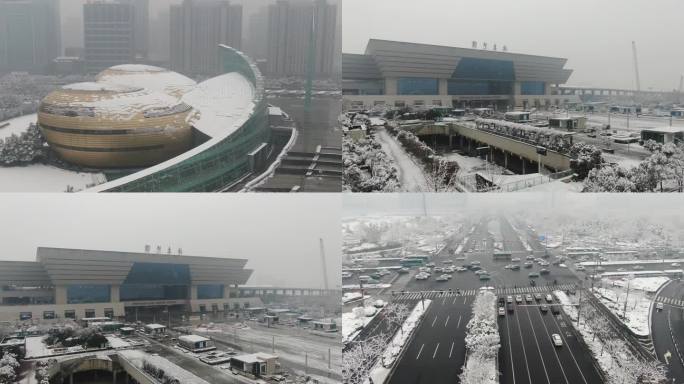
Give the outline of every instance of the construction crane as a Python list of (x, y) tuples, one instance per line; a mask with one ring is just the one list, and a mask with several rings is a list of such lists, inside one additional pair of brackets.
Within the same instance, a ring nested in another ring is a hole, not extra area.
[(634, 62), (634, 66), (636, 78), (636, 87), (637, 93), (641, 91), (640, 79), (639, 72), (637, 54), (637, 50), (635, 41), (632, 41), (633, 58)]
[(324, 247), (324, 243), (322, 238), (319, 238), (320, 246), (320, 252), (322, 263), (323, 274), (324, 282), (324, 287), (327, 291), (329, 288), (329, 286), (327, 272), (327, 267), (325, 254)]

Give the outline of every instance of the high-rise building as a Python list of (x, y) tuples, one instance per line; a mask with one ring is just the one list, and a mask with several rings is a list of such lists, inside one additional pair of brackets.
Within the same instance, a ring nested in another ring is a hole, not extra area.
[(269, 9), (266, 5), (251, 14), (248, 19), (245, 38), (244, 50), (249, 56), (258, 61), (266, 59), (268, 50), (268, 31)]
[(315, 77), (328, 77), (333, 74), (335, 67), (335, 57), (337, 22), (337, 5), (324, 0), (304, 1), (280, 0), (269, 6), (268, 47), (268, 74), (279, 76), (307, 76), (311, 49), (313, 49), (314, 61), (313, 69)]
[(135, 58), (135, 6), (128, 2), (102, 1), (93, 1), (83, 5), (84, 31), (84, 41), (86, 70), (91, 73), (98, 72), (113, 65), (133, 63)]
[(149, 49), (149, 33), (150, 35), (149, 26), (150, 22), (149, 11), (149, 0), (117, 0), (123, 3), (128, 3), (134, 6), (134, 33), (135, 37), (134, 44), (136, 57), (143, 59), (147, 58)]
[(22, 71), (42, 73), (47, 71), (53, 59), (61, 55), (61, 48), (59, 0), (0, 0), (0, 72), (15, 71)]
[(196, 1), (192, 0), (186, 0), (180, 5), (171, 6), (170, 23), (170, 61), (172, 69), (188, 75), (215, 75), (221, 72), (221, 62), (219, 52), (219, 45), (224, 44), (234, 48), (240, 50), (242, 45), (242, 5), (233, 5), (229, 1), (215, 0)]

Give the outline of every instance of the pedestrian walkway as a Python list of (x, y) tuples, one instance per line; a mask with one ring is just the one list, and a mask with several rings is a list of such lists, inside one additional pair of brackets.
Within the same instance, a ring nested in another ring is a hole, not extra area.
[[(469, 290), (447, 291), (413, 291), (395, 292), (393, 293), (394, 301), (403, 300), (409, 300), (429, 299), (446, 297), (465, 296), (475, 296), (481, 289), (467, 289)], [(573, 290), (577, 288), (575, 284), (563, 284), (563, 285), (524, 287), (507, 287), (497, 288), (490, 290), (498, 295), (519, 294), (534, 293), (549, 292), (555, 290)]]
[(670, 298), (672, 297), (660, 296), (659, 296), (655, 298), (656, 303), (657, 302), (662, 302), (662, 303), (674, 306), (684, 307), (684, 300), (680, 299)]

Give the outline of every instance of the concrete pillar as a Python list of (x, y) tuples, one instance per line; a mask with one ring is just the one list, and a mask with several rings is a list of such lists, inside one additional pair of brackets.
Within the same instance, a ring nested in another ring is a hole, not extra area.
[(69, 384), (73, 384), (74, 382), (73, 378), (74, 374), (72, 373), (70, 373), (69, 378)]
[(452, 148), (453, 146), (453, 135), (450, 134), (449, 137), (449, 148)]
[(111, 285), (110, 290), (111, 302), (116, 303), (120, 302), (120, 286), (118, 285)]
[(508, 154), (505, 150), (504, 153), (504, 168), (508, 169)]
[(438, 84), (439, 95), (443, 96), (447, 96), (448, 94), (448, 80), (446, 79), (439, 79), (439, 86)]
[(550, 84), (548, 82), (544, 82), (544, 95), (549, 95), (551, 93), (550, 88)]
[(62, 305), (67, 304), (67, 287), (65, 286), (56, 286), (55, 289), (55, 304), (58, 305)]
[(197, 285), (191, 285), (190, 299), (193, 300), (197, 300), (198, 298), (198, 289)]
[(385, 81), (385, 94), (388, 95), (397, 95), (398, 90), (397, 79), (398, 78), (386, 78)]
[(522, 174), (525, 175), (526, 173), (526, 169), (525, 162), (526, 162), (525, 158), (521, 157), (522, 165)]
[(115, 384), (117, 383), (117, 371), (115, 370), (113, 370), (112, 373), (113, 380), (112, 383)]
[(513, 92), (514, 90), (514, 95), (521, 95), (521, 82), (518, 81), (514, 82)]

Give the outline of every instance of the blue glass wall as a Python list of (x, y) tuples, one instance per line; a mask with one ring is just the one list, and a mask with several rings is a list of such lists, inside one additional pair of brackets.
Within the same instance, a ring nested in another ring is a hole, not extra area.
[(541, 81), (525, 81), (521, 83), (521, 95), (545, 95), (545, 82)]
[(120, 287), (120, 301), (127, 301), (152, 300), (185, 300), (189, 298), (189, 287), (186, 285), (167, 285), (145, 284), (125, 284)]
[(505, 95), (512, 94), (513, 90), (513, 83), (505, 81), (483, 81), (461, 80), (448, 80), (448, 95)]
[(397, 93), (400, 95), (435, 95), (439, 94), (439, 83), (438, 79), (432, 78), (399, 78), (397, 82)]
[(86, 303), (105, 303), (111, 301), (111, 291), (109, 285), (69, 285), (67, 288), (67, 303), (71, 304)]
[(452, 79), (485, 80), (514, 81), (515, 77), (514, 65), (512, 61), (472, 58), (462, 58), (459, 62), (456, 69), (452, 75)]
[(120, 288), (120, 300), (125, 301), (148, 300), (184, 300), (189, 298), (189, 288), (191, 281), (189, 266), (185, 264), (159, 263), (134, 263), (128, 275)]
[(223, 298), (224, 286), (222, 285), (198, 285), (197, 290), (198, 299), (216, 299)]

